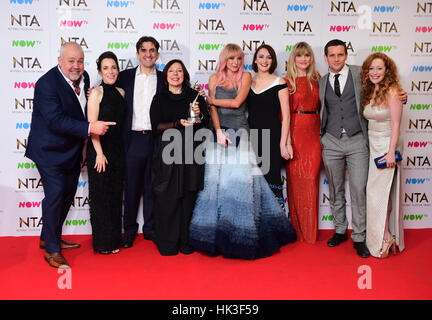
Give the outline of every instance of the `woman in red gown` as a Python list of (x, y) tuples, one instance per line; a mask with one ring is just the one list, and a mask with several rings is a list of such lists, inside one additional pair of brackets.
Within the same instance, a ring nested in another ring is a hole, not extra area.
[(292, 50), (288, 62), (286, 79), (290, 93), (289, 101), (291, 116), (290, 124), (291, 140), (293, 151), (293, 159), (289, 160), (286, 165), (287, 179), (287, 192), (290, 215), (293, 225), (297, 233), (298, 240), (313, 244), (317, 241), (318, 225), (318, 208), (319, 178), (321, 162), (320, 127), (320, 120), (319, 109), (320, 103), (318, 81), (320, 76), (315, 67), (315, 61), (312, 49), (306, 42), (298, 42)]

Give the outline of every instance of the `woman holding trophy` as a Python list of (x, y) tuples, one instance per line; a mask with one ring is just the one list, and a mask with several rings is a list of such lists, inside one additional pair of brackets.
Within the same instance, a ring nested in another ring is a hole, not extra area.
[(204, 163), (197, 163), (193, 153), (201, 142), (186, 137), (193, 136), (196, 130), (202, 127), (209, 119), (209, 114), (204, 98), (198, 95), (197, 91), (191, 88), (189, 74), (181, 60), (172, 60), (166, 64), (162, 74), (164, 90), (154, 96), (150, 110), (152, 129), (155, 136), (155, 143), (153, 156), (152, 183), (154, 198), (154, 230), (155, 234), (154, 241), (162, 255), (176, 255), (179, 251), (185, 254), (194, 253), (188, 245), (188, 239), (189, 225), (198, 191), (203, 190), (204, 174)]

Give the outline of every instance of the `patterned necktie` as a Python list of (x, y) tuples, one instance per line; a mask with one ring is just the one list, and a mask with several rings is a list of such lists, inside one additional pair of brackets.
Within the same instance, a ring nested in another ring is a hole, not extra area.
[(73, 85), (75, 93), (79, 96), (81, 91), (81, 89), (79, 85), (81, 79), (78, 80), (74, 81), (73, 80)]
[(339, 97), (341, 97), (340, 86), (339, 79), (338, 79), (340, 75), (341, 74), (337, 74), (333, 77), (335, 77), (334, 82), (334, 88), (335, 94)]

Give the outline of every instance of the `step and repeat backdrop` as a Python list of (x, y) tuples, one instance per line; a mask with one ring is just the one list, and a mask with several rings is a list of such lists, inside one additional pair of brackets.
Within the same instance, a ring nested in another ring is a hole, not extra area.
[[(35, 164), (24, 156), (31, 123), (34, 85), (37, 79), (56, 64), (60, 45), (66, 41), (75, 41), (83, 48), (85, 55), (85, 66), (90, 75), (92, 84), (97, 84), (100, 80), (96, 70), (96, 58), (104, 51), (111, 50), (118, 56), (121, 69), (137, 67), (135, 43), (143, 35), (153, 35), (161, 44), (157, 68), (162, 70), (167, 62), (174, 58), (183, 60), (188, 69), (193, 83), (197, 81), (204, 89), (208, 89), (208, 77), (215, 71), (219, 53), (226, 43), (232, 42), (241, 46), (246, 55), (244, 69), (253, 73), (251, 64), (254, 50), (264, 42), (275, 47), (279, 63), (276, 73), (283, 77), (286, 72), (286, 62), (295, 43), (306, 40), (314, 50), (319, 71), (324, 74), (328, 71), (323, 56), (323, 48), (326, 42), (335, 38), (345, 41), (348, 47), (348, 64), (360, 64), (372, 52), (385, 52), (397, 62), (404, 89), (408, 92), (408, 101), (403, 108), (402, 131), (404, 138), (402, 195), (403, 219), (406, 228), (432, 228), (432, 172), (432, 1), (403, 0), (395, 1), (373, 0), (336, 1), (322, 0), (309, 1), (299, 0), (120, 0), (2, 0), (0, 5), (2, 50), (0, 51), (1, 75), (0, 79), (2, 103), (0, 110), (1, 149), (0, 166), (0, 236), (15, 236), (38, 235), (42, 227), (41, 210), (43, 186)], [(63, 230), (65, 234), (90, 234), (87, 168), (83, 166), (75, 198)], [(326, 175), (322, 170), (320, 179), (319, 208), (319, 229), (333, 229)], [(347, 185), (348, 214), (350, 219), (349, 189)]]

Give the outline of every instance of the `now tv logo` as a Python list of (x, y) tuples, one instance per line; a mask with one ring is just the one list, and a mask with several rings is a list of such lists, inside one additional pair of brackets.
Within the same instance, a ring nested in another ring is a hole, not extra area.
[(427, 33), (432, 32), (432, 26), (418, 26), (415, 28), (415, 32)]
[(410, 110), (429, 110), (429, 109), (432, 105), (432, 104), (411, 104), (410, 106)]
[(431, 72), (432, 70), (432, 65), (428, 66), (424, 65), (426, 66), (413, 66), (412, 69), (413, 72)]
[(107, 48), (110, 49), (129, 49), (130, 46), (135, 46), (135, 44), (131, 42), (110, 42), (107, 44)]
[(308, 9), (312, 9), (313, 7), (313, 5), (295, 4), (288, 4), (287, 9), (287, 11), (304, 12), (306, 12)]
[(209, 88), (209, 87), (208, 83), (203, 84), (205, 83), (198, 83), (199, 87), (202, 89), (208, 90)]
[(423, 219), (423, 217), (427, 217), (427, 215), (419, 214), (406, 214), (408, 215), (404, 215), (403, 220), (410, 220), (414, 221), (412, 220), (418, 221)]
[(226, 3), (222, 2), (200, 2), (198, 5), (198, 9), (205, 10), (219, 10), (221, 6), (222, 7), (226, 7)]
[(35, 87), (35, 83), (33, 82), (15, 82), (14, 84), (14, 88), (19, 88), (26, 89), (30, 88), (34, 89)]
[(41, 44), (41, 41), (31, 40), (12, 40), (12, 47), (33, 47), (37, 44)]
[(32, 5), (34, 1), (35, 2), (39, 2), (39, 0), (10, 0), (10, 4), (17, 4)]
[(356, 26), (354, 25), (331, 25), (329, 31), (332, 32), (348, 32), (356, 29)]
[(373, 12), (384, 13), (391, 13), (395, 11), (400, 9), (400, 6), (387, 6), (381, 5), (383, 6), (374, 6), (374, 8)]
[(212, 43), (214, 44), (206, 43), (202, 43), (198, 45), (198, 50), (208, 50), (206, 51), (213, 50), (219, 50), (219, 48), (226, 46), (223, 44), (218, 44)]
[(83, 26), (88, 24), (88, 21), (86, 20), (60, 20), (59, 22), (59, 26), (62, 28), (79, 28)]
[(413, 148), (422, 148), (427, 147), (428, 144), (432, 144), (432, 142), (430, 141), (409, 141), (407, 145), (408, 147)]
[(406, 178), (405, 183), (406, 184), (425, 184), (426, 182), (430, 182), (431, 179), (429, 178)]
[(153, 25), (153, 29), (156, 30), (160, 29), (161, 30), (174, 30), (176, 28), (180, 27), (180, 23), (156, 23), (156, 21)]
[(30, 129), (31, 125), (31, 123), (24, 123), (20, 122), (22, 123), (16, 123), (16, 129)]
[(371, 51), (372, 52), (389, 52), (393, 49), (398, 48), (395, 46), (387, 46), (379, 45), (377, 46), (372, 46)]
[(131, 5), (133, 5), (136, 3), (133, 1), (107, 1), (106, 7), (122, 8), (126, 8)]
[(87, 185), (88, 181), (79, 181), (78, 183), (78, 187), (82, 187), (83, 188)]
[(269, 24), (243, 24), (242, 30), (245, 31), (261, 31), (269, 28)]
[(36, 202), (32, 202), (29, 201), (25, 202), (19, 202), (18, 208), (39, 208), (41, 205), (41, 201)]

